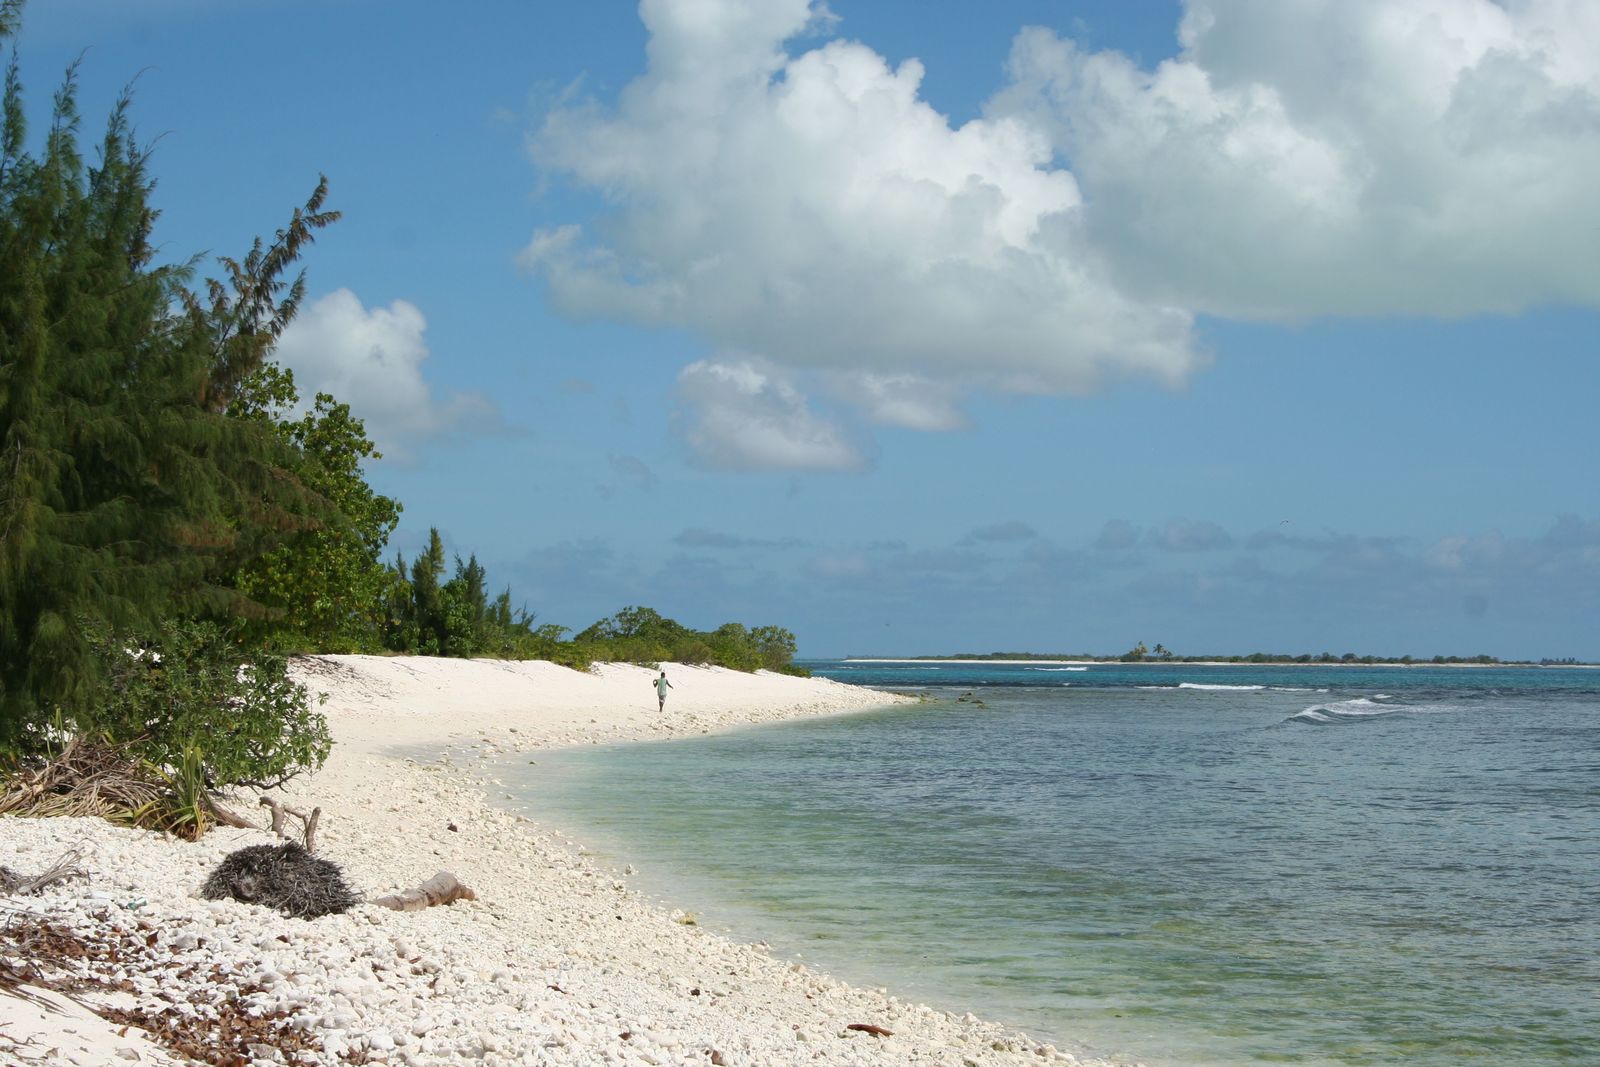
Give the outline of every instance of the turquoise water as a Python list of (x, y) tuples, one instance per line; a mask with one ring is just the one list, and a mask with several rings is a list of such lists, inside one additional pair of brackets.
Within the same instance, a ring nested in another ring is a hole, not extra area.
[(1600, 1033), (1600, 672), (1586, 670), (1153, 666), (1041, 667), (812, 664), (819, 675), (926, 694), (920, 706), (741, 731), (707, 738), (550, 754), (508, 771), (544, 818), (640, 869), (639, 884), (701, 918), (847, 979), (1006, 1022), (1064, 1046), (1164, 1065), (1353, 1064), (1596, 1063)]

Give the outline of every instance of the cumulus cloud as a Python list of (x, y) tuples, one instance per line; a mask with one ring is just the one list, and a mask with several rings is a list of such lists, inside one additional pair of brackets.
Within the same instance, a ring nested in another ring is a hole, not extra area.
[(857, 407), (869, 421), (879, 424), (924, 431), (946, 431), (967, 428), (967, 419), (956, 405), (955, 389), (949, 384), (910, 374), (883, 375), (866, 372), (838, 373), (833, 378), (833, 393), (840, 399)]
[(1600, 161), (1600, 7), (1587, 0), (1323, 0), (1187, 0), (1179, 32), (1182, 54), (1147, 71), (1114, 51), (1091, 53), (1043, 28), (1019, 34), (1009, 63), (1013, 84), (990, 103), (989, 116), (1021, 118), (1068, 160), (1085, 198), (1084, 225), (1120, 283), (1145, 297), (1222, 315), (1273, 317), (1393, 314), (1451, 315), (1516, 310), (1543, 303), (1600, 304), (1600, 274), (1593, 269), (1593, 236), (1600, 227), (1600, 203), (1589, 187)]
[[(603, 198), (609, 213), (597, 226), (562, 225), (535, 233), (522, 257), (564, 313), (688, 329), (715, 352), (711, 366), (759, 365), (784, 382), (776, 421), (771, 389), (727, 390), (698, 440), (741, 467), (848, 467), (855, 449), (805, 411), (804, 393), (822, 388), (868, 423), (939, 432), (965, 426), (957, 398), (973, 389), (1076, 394), (1129, 376), (1178, 385), (1209, 359), (1193, 337), (1196, 314), (1277, 320), (1330, 315), (1463, 315), (1558, 303), (1600, 306), (1600, 273), (1592, 268), (1600, 204), (1589, 188), (1600, 167), (1600, 5), (1584, 0), (1185, 0), (1176, 56), (1151, 68), (1038, 27), (1017, 34), (1004, 81), (979, 118), (956, 126), (922, 97), (923, 65), (913, 59), (894, 66), (864, 42), (816, 37), (835, 28), (824, 4), (805, 0), (644, 0), (639, 9), (650, 35), (645, 69), (612, 104), (564, 103), (550, 111), (530, 142), (541, 168)], [(742, 450), (717, 432), (742, 407), (765, 441)]]
[(797, 0), (750, 5), (740, 0), (645, 0), (640, 9), (651, 35), (646, 72), (626, 88), (613, 111), (586, 106), (556, 109), (533, 141), (538, 162), (606, 195), (614, 209), (602, 241), (575, 225), (539, 232), (526, 249), (525, 261), (545, 279), (555, 304), (569, 312), (691, 328), (719, 349), (756, 353), (781, 365), (864, 372), (892, 385), (884, 396), (866, 398), (873, 416), (892, 424), (944, 429), (958, 425), (948, 406), (891, 387), (901, 376), (1027, 391), (1077, 391), (1130, 373), (1176, 382), (1196, 365), (1188, 312), (1128, 297), (1108, 280), (1082, 230), (1078, 186), (1069, 172), (1053, 165), (1048, 140), (1026, 123), (1007, 117), (975, 120), (956, 127), (919, 97), (924, 68), (914, 59), (895, 67), (864, 44), (835, 39), (790, 57), (782, 46), (813, 24), (820, 7)]
[(750, 362), (727, 363), (699, 361), (683, 369), (678, 378), (678, 392), (687, 409), (686, 440), (703, 462), (713, 467), (732, 470), (787, 469), (822, 470), (852, 469), (861, 466), (864, 458), (837, 425), (813, 413), (804, 396), (781, 377)]
[(384, 454), (406, 459), (412, 445), (473, 421), (499, 423), (493, 405), (477, 394), (454, 394), (439, 400), (423, 375), (423, 364), (431, 355), (425, 338), (426, 320), (418, 307), (399, 299), (386, 308), (366, 308), (352, 291), (340, 288), (305, 307), (284, 332), (277, 345), (276, 360), (293, 371), (303, 399), (307, 402), (320, 390), (349, 405)]

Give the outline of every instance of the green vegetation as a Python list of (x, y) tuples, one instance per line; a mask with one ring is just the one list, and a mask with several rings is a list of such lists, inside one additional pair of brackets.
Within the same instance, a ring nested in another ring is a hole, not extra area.
[[(93, 167), (80, 155), (73, 72), (55, 96), (51, 122), (39, 155), (27, 151), (21, 84), (14, 54), (6, 72), (0, 138), (0, 661), (0, 745), (13, 752), (39, 747), (51, 722), (72, 733), (91, 726), (137, 738), (142, 722), (109, 723), (104, 716), (127, 648), (149, 644), (177, 619), (266, 620), (276, 612), (239, 588), (240, 570), (304, 531), (345, 526), (349, 520), (306, 474), (312, 460), (267, 419), (246, 416), (236, 408), (301, 299), (303, 280), (283, 280), (303, 244), (338, 215), (321, 210), (325, 183), (265, 250), (260, 244), (241, 262), (224, 260), (229, 282), (208, 281), (204, 298), (185, 286), (193, 268), (155, 265), (147, 156), (132, 140), (126, 95), (112, 111)], [(14, 29), (21, 4), (10, 0), (0, 7), (0, 30)]]
[(251, 627), (254, 637), (285, 651), (359, 652), (372, 649), (390, 579), (379, 557), (401, 511), (400, 503), (374, 492), (364, 479), (360, 463), (381, 457), (348, 406), (321, 392), (311, 410), (296, 419), (289, 416), (297, 400), (291, 373), (268, 363), (251, 381), (232, 411), (270, 426), (293, 460), (293, 473), (306, 487), (336, 508), (341, 521), (319, 523), (290, 533), (276, 545), (243, 562), (234, 576), (237, 590), (264, 610)]
[(332, 745), (325, 721), (314, 709), (306, 691), (287, 677), (287, 658), (266, 650), (241, 648), (218, 624), (203, 622), (169, 623), (144, 649), (106, 648), (104, 658), (114, 666), (106, 699), (78, 720), (81, 733), (115, 737), (126, 733), (127, 723), (141, 724), (140, 734), (128, 739), (131, 753), (158, 767), (180, 767), (186, 755), (198, 762), (199, 775), (216, 788), (246, 785), (269, 789), (321, 764)]
[(548, 660), (581, 669), (601, 661), (654, 665), (665, 661), (717, 665), (744, 671), (763, 669), (793, 673), (807, 673), (791, 664), (797, 643), (792, 632), (776, 626), (749, 627), (731, 622), (709, 632), (692, 630), (650, 608), (630, 606), (564, 640), (569, 628), (554, 624), (535, 625), (535, 616), (524, 608), (512, 609), (509, 588), (489, 601), (485, 570), (473, 556), (465, 562), (456, 556), (453, 577), (440, 583), (446, 571), (444, 546), (436, 528), (430, 531), (429, 546), (409, 563), (400, 555), (388, 569), (381, 638), (385, 650), (409, 654)]
[(127, 92), (114, 105), (91, 164), (80, 149), (75, 66), (54, 96), (47, 130), (31, 143), (14, 40), (23, 0), (0, 0), (0, 44), (10, 47), (0, 105), (0, 769), (16, 772), (0, 799), (60, 797), (74, 780), (121, 780), (121, 814), (195, 836), (217, 817), (210, 791), (240, 785), (271, 786), (322, 763), (330, 747), (326, 722), (287, 674), (286, 653), (383, 652), (549, 659), (581, 668), (599, 660), (713, 662), (741, 669), (791, 669), (794, 635), (776, 627), (691, 630), (647, 608), (630, 607), (564, 641), (565, 630), (512, 607), (509, 588), (491, 602), (482, 565), (457, 557), (451, 578), (437, 530), (416, 560), (381, 560), (402, 506), (369, 486), (361, 466), (379, 455), (349, 406), (324, 393), (303, 408), (292, 374), (272, 361), (273, 348), (301, 305), (306, 282), (293, 268), (318, 231), (334, 222), (325, 178), (269, 242), (257, 239), (243, 258), (219, 257), (219, 277), (197, 282), (198, 263), (158, 264), (149, 152), (133, 138)]

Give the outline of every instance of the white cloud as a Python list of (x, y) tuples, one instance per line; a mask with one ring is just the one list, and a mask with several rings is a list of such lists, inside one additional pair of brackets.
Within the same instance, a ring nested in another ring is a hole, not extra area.
[(917, 375), (882, 375), (864, 372), (835, 374), (831, 389), (838, 398), (857, 406), (870, 421), (879, 424), (924, 431), (947, 431), (967, 428), (967, 418), (956, 406), (955, 389), (946, 383), (932, 381)]
[(1045, 29), (1028, 29), (1017, 37), (1010, 65), (1015, 84), (990, 103), (989, 115), (1023, 118), (1069, 160), (1086, 197), (1085, 226), (1123, 285), (1149, 298), (1222, 315), (1273, 317), (1393, 314), (1451, 315), (1518, 310), (1544, 302), (1600, 305), (1600, 273), (1594, 269), (1594, 235), (1600, 228), (1600, 202), (1590, 187), (1600, 164), (1600, 6), (1589, 0), (1302, 0), (1188, 0), (1180, 31), (1183, 54), (1147, 72), (1116, 52), (1086, 53)]
[[(785, 367), (865, 372), (879, 381), (919, 379), (1024, 391), (1082, 391), (1124, 374), (1178, 382), (1196, 365), (1187, 311), (1130, 299), (1108, 281), (1082, 231), (1079, 192), (1071, 173), (1053, 166), (1047, 138), (1014, 118), (977, 120), (956, 128), (919, 97), (923, 68), (914, 60), (893, 68), (867, 46), (837, 39), (789, 58), (782, 44), (805, 30), (817, 11), (800, 0), (754, 5), (738, 0), (647, 0), (640, 9), (651, 33), (648, 70), (625, 89), (613, 111), (587, 106), (552, 111), (533, 145), (538, 162), (606, 195), (614, 211), (603, 242), (575, 225), (537, 233), (523, 259), (547, 281), (553, 302), (568, 312), (691, 328), (719, 349), (751, 352)], [(961, 423), (949, 403), (867, 403), (868, 416), (893, 424), (946, 430)]]
[[(805, 39), (831, 22), (824, 6), (800, 0), (643, 0), (648, 66), (611, 104), (559, 104), (530, 142), (540, 167), (604, 198), (610, 211), (598, 226), (563, 225), (535, 233), (522, 257), (565, 313), (689, 329), (716, 351), (745, 353), (786, 380), (790, 407), (805, 408), (794, 383), (817, 381), (874, 423), (939, 432), (966, 426), (957, 398), (970, 390), (1081, 393), (1129, 376), (1178, 385), (1208, 360), (1192, 333), (1196, 314), (1277, 320), (1327, 315), (1453, 315), (1512, 311), (1550, 302), (1600, 306), (1600, 272), (1593, 268), (1600, 202), (1589, 189), (1600, 168), (1600, 4), (1578, 0), (1185, 0), (1177, 57), (1147, 70), (1117, 52), (1090, 52), (1046, 29), (1024, 29), (1015, 40), (1007, 82), (979, 119), (955, 127), (921, 97), (922, 64), (911, 59), (896, 67), (858, 41)], [(808, 432), (793, 436), (838, 456), (843, 442)]]
[(678, 391), (688, 409), (688, 423), (684, 431), (688, 443), (705, 463), (716, 468), (738, 470), (796, 469), (801, 470), (837, 470), (861, 467), (863, 459), (839, 427), (812, 412), (803, 396), (783, 378), (752, 363), (699, 361), (683, 369), (678, 378)]
[(285, 331), (278, 344), (275, 359), (293, 371), (305, 404), (319, 391), (330, 393), (364, 421), (368, 434), (386, 455), (403, 459), (409, 455), (409, 446), (461, 425), (470, 419), (489, 419), (498, 425), (498, 416), (489, 401), (475, 394), (456, 394), (440, 402), (423, 376), (422, 365), (430, 355), (424, 336), (426, 321), (418, 307), (399, 299), (386, 308), (367, 309), (350, 289), (339, 289), (306, 306)]

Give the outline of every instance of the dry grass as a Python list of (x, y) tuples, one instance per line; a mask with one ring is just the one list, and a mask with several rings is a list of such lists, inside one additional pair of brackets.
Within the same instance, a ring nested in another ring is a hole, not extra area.
[(19, 770), (5, 784), (5, 791), (0, 794), (0, 813), (37, 817), (54, 816), (98, 816), (125, 822), (128, 815), (159, 803), (168, 791), (160, 777), (119, 746), (77, 738), (68, 742), (58, 755), (38, 766)]
[(68, 742), (59, 753), (44, 762), (15, 770), (0, 786), (0, 815), (39, 817), (64, 816), (93, 816), (195, 840), (217, 823), (247, 827), (253, 825), (220, 807), (205, 787), (203, 766), (197, 750), (186, 750), (182, 764), (170, 772), (140, 759), (126, 746), (78, 737)]

